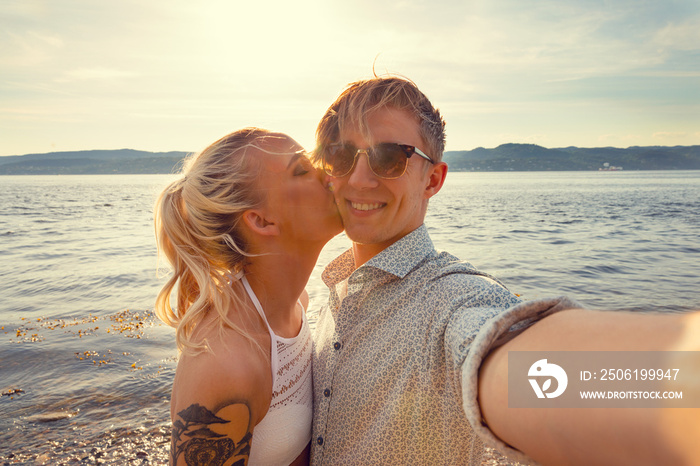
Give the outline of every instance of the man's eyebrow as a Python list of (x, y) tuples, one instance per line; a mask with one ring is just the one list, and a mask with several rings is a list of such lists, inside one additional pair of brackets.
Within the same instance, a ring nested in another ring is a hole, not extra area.
[(300, 157), (304, 157), (304, 150), (299, 150), (293, 155), (288, 164), (287, 169), (289, 169)]

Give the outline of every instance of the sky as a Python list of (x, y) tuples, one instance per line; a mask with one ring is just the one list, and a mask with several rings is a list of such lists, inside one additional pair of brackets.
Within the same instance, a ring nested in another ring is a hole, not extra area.
[(127, 148), (150, 151), (198, 151), (225, 134), (250, 125), (288, 133), (307, 148), (312, 148), (317, 121), (348, 83), (377, 74), (394, 73), (411, 78), (442, 112), (447, 122), (447, 150), (467, 150), (509, 143), (530, 143), (550, 147), (612, 147), (700, 145), (700, 2), (696, 0), (305, 0), (285, 1), (79, 0), (1, 0), (0, 15), (0, 156), (59, 151)]

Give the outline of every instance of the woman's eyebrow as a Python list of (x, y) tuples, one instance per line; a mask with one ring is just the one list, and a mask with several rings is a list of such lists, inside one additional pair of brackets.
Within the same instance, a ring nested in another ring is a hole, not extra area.
[(287, 169), (289, 169), (299, 158), (304, 156), (304, 150), (299, 150), (301, 151), (298, 151), (293, 155), (288, 164)]

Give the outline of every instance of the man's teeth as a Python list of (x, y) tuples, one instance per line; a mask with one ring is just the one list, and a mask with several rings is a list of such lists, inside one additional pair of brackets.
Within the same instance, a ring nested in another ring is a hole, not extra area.
[(351, 206), (355, 209), (363, 211), (367, 211), (377, 209), (382, 205), (379, 203), (374, 203), (370, 204), (364, 203), (357, 203), (351, 202)]

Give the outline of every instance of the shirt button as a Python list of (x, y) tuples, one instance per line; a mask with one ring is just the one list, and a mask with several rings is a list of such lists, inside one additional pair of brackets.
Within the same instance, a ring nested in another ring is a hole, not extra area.
[(340, 350), (342, 346), (340, 342), (335, 342), (333, 345), (334, 349), (336, 350)]
[(323, 445), (324, 441), (323, 437), (321, 436), (319, 436), (316, 441), (318, 445)]
[(331, 390), (327, 388), (323, 391), (323, 395), (326, 397), (329, 397), (331, 394)]

